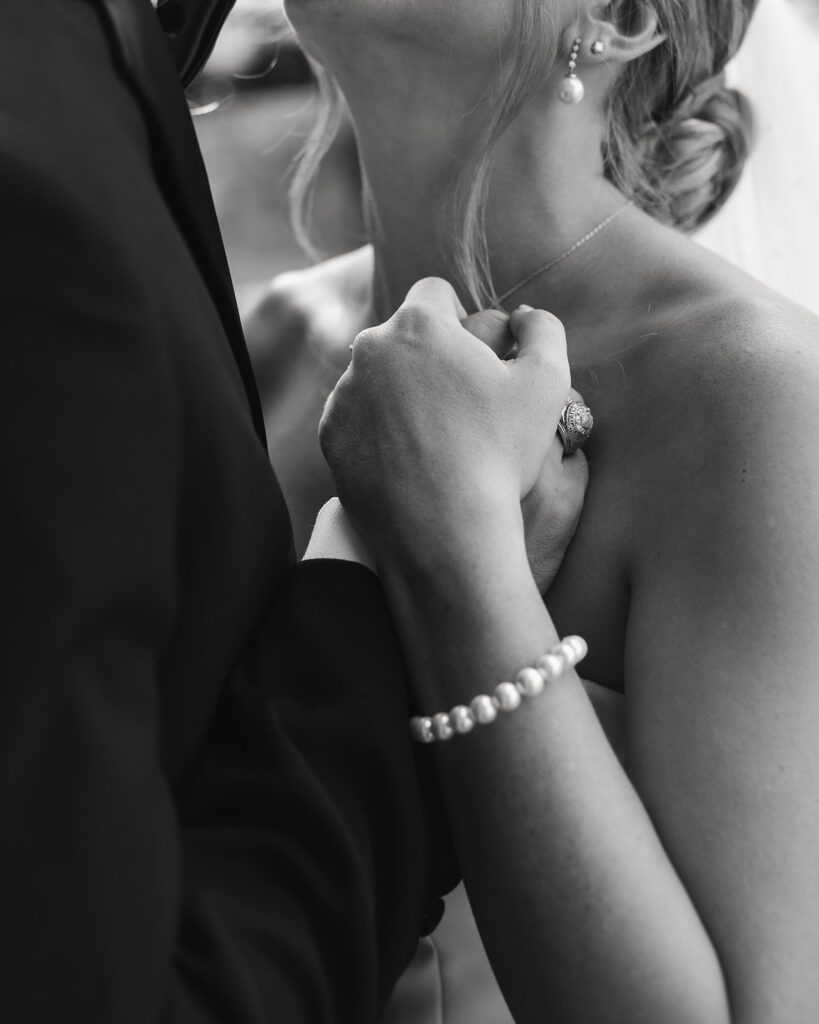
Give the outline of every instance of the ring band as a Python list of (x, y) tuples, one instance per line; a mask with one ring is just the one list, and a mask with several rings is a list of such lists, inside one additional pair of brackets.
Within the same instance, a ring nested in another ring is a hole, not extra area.
[(591, 435), (594, 421), (590, 408), (582, 402), (569, 397), (561, 413), (557, 427), (557, 431), (561, 438), (565, 455), (571, 455), (580, 449)]

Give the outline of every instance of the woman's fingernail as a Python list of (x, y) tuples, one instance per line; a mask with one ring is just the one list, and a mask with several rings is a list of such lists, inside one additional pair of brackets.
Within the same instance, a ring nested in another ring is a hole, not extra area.
[(516, 312), (527, 313), (533, 311), (533, 307), (525, 304), (521, 304), (516, 308)]

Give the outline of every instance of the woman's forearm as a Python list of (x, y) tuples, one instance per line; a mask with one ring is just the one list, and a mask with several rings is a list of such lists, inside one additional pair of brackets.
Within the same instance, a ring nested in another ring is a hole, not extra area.
[[(724, 982), (717, 955), (698, 914), (662, 846), (647, 813), (608, 742), (579, 678), (572, 670), (540, 696), (492, 723), (426, 751), (437, 759), (466, 885), (491, 962), (516, 1020), (601, 1021), (721, 1022), (730, 1020)], [(522, 545), (508, 539), (521, 533), (510, 528), (496, 538), (503, 557), (482, 557), (480, 553), (493, 550), (491, 538), (470, 537), (470, 550), (448, 551), (438, 572), (411, 566), (390, 566), (384, 579), (425, 711), (430, 714), (468, 701), (536, 660), (558, 637), (531, 578)]]

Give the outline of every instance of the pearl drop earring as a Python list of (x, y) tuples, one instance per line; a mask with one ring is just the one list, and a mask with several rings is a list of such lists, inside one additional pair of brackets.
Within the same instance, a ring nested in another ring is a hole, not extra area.
[(558, 94), (560, 100), (567, 104), (575, 104), (581, 102), (584, 96), (584, 87), (582, 82), (576, 75), (577, 58), (583, 40), (579, 37), (574, 40), (572, 45), (568, 64), (569, 72), (561, 81)]

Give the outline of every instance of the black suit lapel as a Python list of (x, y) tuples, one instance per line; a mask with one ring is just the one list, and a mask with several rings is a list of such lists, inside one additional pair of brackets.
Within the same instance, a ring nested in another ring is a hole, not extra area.
[(110, 26), (113, 41), (122, 59), (123, 69), (140, 99), (151, 129), (157, 175), (172, 211), (207, 284), (224, 325), (246, 389), (256, 430), (264, 442), (264, 422), (256, 385), (244, 339), (222, 240), (201, 156), (170, 50), (156, 21), (156, 16), (148, 0), (96, 0)]

